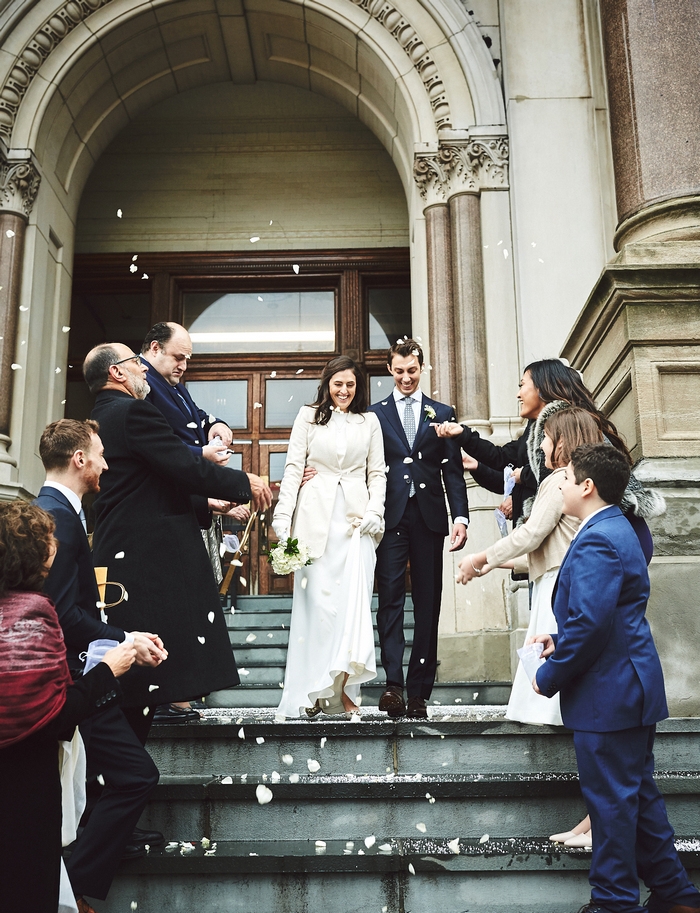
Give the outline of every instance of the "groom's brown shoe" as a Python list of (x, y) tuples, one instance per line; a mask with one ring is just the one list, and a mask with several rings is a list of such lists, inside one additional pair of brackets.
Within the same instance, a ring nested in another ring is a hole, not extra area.
[(406, 707), (403, 696), (403, 688), (393, 685), (387, 685), (387, 688), (380, 698), (379, 703), (379, 710), (387, 713), (389, 717), (396, 718), (404, 716), (406, 711)]

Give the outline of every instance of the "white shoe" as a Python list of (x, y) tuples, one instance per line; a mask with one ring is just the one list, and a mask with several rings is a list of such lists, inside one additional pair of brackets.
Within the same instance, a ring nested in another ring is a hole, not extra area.
[(573, 831), (568, 831), (566, 832), (558, 833), (553, 835), (548, 838), (552, 842), (564, 844), (568, 840), (578, 835)]
[(591, 830), (574, 836), (564, 841), (564, 845), (568, 847), (591, 849), (592, 847), (592, 835)]

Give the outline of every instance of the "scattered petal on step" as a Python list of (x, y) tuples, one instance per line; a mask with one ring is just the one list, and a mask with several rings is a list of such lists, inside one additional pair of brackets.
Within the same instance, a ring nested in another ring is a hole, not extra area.
[(250, 674), (249, 670), (248, 670), (244, 668), (241, 668), (237, 671), (239, 671), (239, 675), (241, 675), (246, 676)]
[[(361, 716), (357, 713), (352, 713), (350, 720), (350, 722), (358, 723), (361, 722)], [(358, 760), (362, 759), (361, 758), (361, 754), (359, 757), (358, 755)]]
[(254, 633), (250, 633), (246, 638), (246, 642), (250, 643), (254, 642), (257, 638), (255, 634)]
[(210, 850), (205, 850), (204, 855), (207, 856), (212, 856), (216, 854), (216, 849), (208, 849)]
[(356, 757), (356, 761), (358, 761), (362, 760), (362, 754), (357, 754)]
[(130, 904), (130, 908), (132, 911), (136, 911), (138, 907), (138, 903), (136, 901), (132, 901)]
[(327, 741), (327, 737), (323, 736), (320, 740), (320, 746), (322, 749), (325, 745)]
[(271, 776), (270, 775), (271, 782), (275, 783), (279, 782), (281, 778), (280, 774), (276, 771), (272, 771)]
[(299, 782), (299, 774), (295, 773), (289, 775), (289, 782), (294, 784)]
[(260, 805), (268, 804), (272, 800), (273, 796), (272, 791), (268, 787), (263, 784), (259, 784), (256, 788), (256, 796), (257, 800)]
[(211, 845), (211, 842), (209, 838), (205, 837), (203, 837), (200, 842), (203, 849), (206, 850), (210, 849)]
[(479, 692), (478, 691), (473, 693), (473, 699), (476, 700), (479, 694)]
[(461, 703), (462, 701), (462, 699), (460, 698), (455, 698), (455, 703)]
[(413, 875), (415, 875), (416, 874), (415, 869), (412, 863), (409, 863), (408, 868), (409, 872)]
[(368, 849), (372, 847), (376, 842), (376, 837), (373, 835), (367, 836), (369, 837), (364, 838), (364, 843), (365, 845)]
[(316, 840), (315, 842), (315, 846), (317, 847), (321, 847), (325, 848), (326, 846), (326, 842), (322, 840)]
[(319, 770), (321, 765), (317, 760), (313, 759), (307, 759), (307, 765), (308, 769), (311, 773), (315, 773)]
[(490, 834), (486, 833), (479, 839), (479, 844), (483, 844), (489, 841), (489, 835)]
[(383, 844), (378, 847), (379, 851), (386, 853), (391, 853), (392, 849), (391, 844), (387, 843)]
[(238, 737), (241, 739), (245, 739), (244, 727), (241, 727), (238, 732)]
[(452, 853), (456, 854), (460, 854), (459, 838), (456, 838), (448, 842), (448, 847)]
[(256, 743), (259, 745), (264, 743), (265, 741), (264, 737), (260, 736), (256, 737)]
[(346, 845), (345, 846), (350, 849), (354, 848), (354, 841), (346, 841)]
[(298, 276), (300, 269), (300, 268), (298, 264), (293, 264), (293, 270)]
[(293, 761), (293, 756), (290, 754), (286, 754), (284, 755), (283, 755), (281, 760), (285, 765), (290, 766), (292, 765)]
[(221, 778), (220, 783), (224, 785), (230, 785), (234, 782), (231, 776), (226, 776), (226, 777)]
[(426, 823), (420, 822), (416, 824), (416, 829), (420, 831), (418, 832), (425, 833), (426, 833), (427, 828), (425, 824)]
[(243, 718), (239, 717), (236, 721), (236, 724), (239, 725), (243, 722)]

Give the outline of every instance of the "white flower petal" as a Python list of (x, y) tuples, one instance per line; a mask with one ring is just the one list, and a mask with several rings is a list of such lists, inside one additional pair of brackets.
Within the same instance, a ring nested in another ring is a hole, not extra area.
[(447, 843), (448, 847), (452, 853), (456, 854), (460, 854), (459, 838), (455, 838)]
[(426, 832), (427, 828), (425, 824), (426, 823), (420, 822), (416, 824), (416, 828), (419, 832), (424, 833)]
[(213, 624), (215, 617), (215, 613), (212, 611), (208, 613), (208, 621)]
[(320, 746), (322, 749), (325, 745), (327, 741), (327, 737), (323, 736), (320, 740)]
[(413, 459), (410, 457), (406, 457), (403, 461), (405, 464), (409, 464), (413, 462)]
[(125, 556), (124, 550), (119, 552), (114, 555), (115, 559), (123, 559)]
[(21, 370), (21, 365), (16, 363), (12, 363), (11, 365), (11, 369), (16, 371), (17, 370)]
[(277, 374), (276, 370), (272, 370), (274, 371), (271, 371), (269, 376), (272, 378), (276, 377), (277, 375)]
[(294, 784), (299, 782), (299, 774), (297, 773), (293, 773), (289, 775), (289, 782)]
[(270, 778), (272, 782), (276, 783), (280, 781), (281, 777), (278, 771), (272, 771)]
[(364, 843), (365, 845), (368, 849), (372, 847), (376, 842), (376, 837), (373, 835), (367, 836), (369, 837), (364, 838)]
[(245, 738), (244, 728), (242, 727), (241, 727), (238, 732), (237, 734), (240, 739), (244, 740)]
[(198, 427), (197, 423), (193, 422), (189, 422), (186, 427), (194, 429), (197, 429)]
[(326, 846), (326, 842), (322, 840), (316, 840), (315, 842), (315, 846), (325, 848)]
[(132, 901), (130, 905), (130, 909), (133, 911), (136, 911), (138, 907), (138, 903), (136, 901)]
[(249, 670), (248, 670), (244, 668), (241, 668), (237, 671), (239, 671), (239, 675), (241, 675), (246, 676), (250, 674)]
[(262, 403), (258, 402), (255, 402), (254, 405), (254, 409), (262, 408), (263, 407)]
[(121, 219), (123, 214), (121, 209), (117, 209), (116, 213), (117, 217)]
[(356, 757), (356, 761), (358, 761), (362, 760), (362, 754), (357, 754)]
[(315, 773), (319, 771), (321, 765), (317, 760), (313, 759), (307, 759), (307, 766), (310, 773)]
[(154, 690), (158, 690), (160, 686), (159, 685), (155, 685), (151, 684), (153, 685), (149, 685), (149, 692), (153, 692)]
[(295, 373), (298, 375), (302, 373), (303, 373), (304, 369), (302, 368), (298, 369), (297, 370)]
[(413, 875), (415, 875), (416, 874), (415, 869), (412, 863), (409, 863), (408, 868), (409, 872)]
[(296, 273), (294, 274), (299, 274), (300, 268), (298, 264), (293, 264), (293, 271)]
[(256, 738), (256, 743), (259, 745), (264, 743), (265, 741), (264, 737), (259, 736), (257, 737)]
[(479, 844), (483, 844), (489, 841), (489, 835), (490, 834), (486, 833), (479, 839)]
[(105, 781), (104, 778), (102, 774), (98, 774), (96, 778), (99, 784), (103, 786), (105, 785)]
[(259, 784), (256, 788), (256, 796), (257, 800), (260, 805), (268, 804), (272, 800), (273, 796), (272, 791), (268, 787), (263, 784)]
[(202, 636), (198, 636), (197, 638), (200, 643), (200, 644), (204, 644), (206, 639)]
[(132, 262), (135, 262), (138, 258), (138, 254), (136, 254), (132, 256)]
[(289, 754), (284, 754), (281, 759), (282, 761), (285, 765), (290, 766), (293, 762), (293, 756)]
[(260, 237), (258, 236), (253, 236), (249, 239), (251, 243), (255, 243), (260, 240)]
[(246, 638), (246, 643), (250, 643), (254, 642), (257, 638), (257, 637), (254, 633), (250, 633)]

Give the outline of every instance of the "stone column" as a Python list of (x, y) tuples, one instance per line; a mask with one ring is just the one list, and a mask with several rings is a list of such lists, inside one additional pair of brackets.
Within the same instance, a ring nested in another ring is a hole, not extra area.
[(601, 0), (600, 7), (610, 110), (611, 132), (619, 224), (615, 241), (617, 250), (629, 242), (653, 238), (657, 240), (686, 240), (700, 238), (700, 175), (698, 170), (697, 137), (700, 130), (700, 55), (698, 51), (698, 10), (696, 0), (675, 0), (661, 3), (656, 0)]
[(4, 463), (8, 468), (17, 465), (7, 452), (11, 444), (10, 434), (13, 384), (18, 315), (19, 309), (25, 233), (29, 215), (39, 186), (40, 178), (36, 167), (30, 158), (19, 159), (10, 151), (0, 148), (0, 465)]
[(450, 215), (447, 205), (437, 204), (425, 208), (427, 246), (428, 294), (431, 371), (430, 396), (442, 402), (455, 405), (456, 386), (455, 381), (455, 330), (453, 308), (453, 296)]

